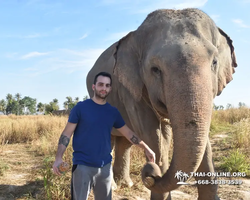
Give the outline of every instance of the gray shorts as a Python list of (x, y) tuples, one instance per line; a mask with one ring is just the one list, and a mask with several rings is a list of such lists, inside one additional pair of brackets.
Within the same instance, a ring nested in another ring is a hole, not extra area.
[(91, 167), (83, 165), (74, 165), (72, 169), (71, 193), (71, 199), (74, 200), (87, 200), (91, 189), (93, 189), (95, 200), (111, 200), (112, 196), (112, 192), (111, 188), (112, 178), (113, 173), (112, 172), (112, 167), (110, 163), (104, 166), (105, 167), (99, 168)]

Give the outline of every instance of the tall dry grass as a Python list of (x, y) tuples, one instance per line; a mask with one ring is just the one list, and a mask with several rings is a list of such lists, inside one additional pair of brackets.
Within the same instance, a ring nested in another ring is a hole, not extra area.
[(246, 107), (241, 107), (239, 108), (232, 108), (225, 110), (214, 110), (212, 116), (211, 124), (210, 129), (210, 134), (214, 134), (219, 132), (222, 133), (222, 132), (226, 133), (233, 132), (235, 129), (235, 123), (239, 122), (244, 119), (250, 118), (250, 109)]
[(63, 116), (38, 115), (34, 116), (27, 116), (23, 115), (21, 116), (11, 115), (6, 116), (0, 116), (0, 144), (13, 143), (24, 143), (34, 141), (43, 137), (51, 139), (55, 136), (57, 137), (62, 131), (65, 126), (67, 121), (67, 117)]
[(238, 148), (249, 149), (248, 153), (249, 151), (250, 153), (250, 118), (245, 118), (240, 121), (235, 123), (234, 125), (235, 127), (234, 136), (235, 146)]
[(245, 152), (248, 149), (250, 153), (250, 109), (247, 107), (241, 107), (239, 108), (232, 108), (225, 110), (221, 110), (213, 111), (212, 120), (210, 129), (212, 134), (213, 133), (223, 132), (226, 133), (231, 133), (231, 137), (233, 138), (233, 144), (235, 148), (243, 148)]
[(233, 124), (242, 120), (243, 119), (250, 118), (250, 108), (246, 107), (241, 107), (239, 108), (232, 108), (224, 110), (219, 110), (213, 111), (212, 120), (212, 122), (217, 122), (217, 124)]

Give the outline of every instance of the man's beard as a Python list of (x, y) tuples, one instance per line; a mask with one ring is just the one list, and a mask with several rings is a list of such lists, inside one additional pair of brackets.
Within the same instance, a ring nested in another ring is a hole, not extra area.
[(97, 98), (105, 100), (109, 94), (110, 93), (101, 94), (101, 92), (97, 92), (95, 89), (95, 95)]

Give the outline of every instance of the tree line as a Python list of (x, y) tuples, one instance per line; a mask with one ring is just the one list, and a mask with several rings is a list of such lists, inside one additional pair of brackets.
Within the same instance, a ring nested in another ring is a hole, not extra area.
[[(59, 110), (59, 102), (56, 98), (47, 104), (48, 103), (40, 103), (42, 102), (37, 103), (37, 100), (28, 96), (22, 97), (20, 93), (16, 93), (15, 95), (9, 94), (6, 95), (6, 99), (4, 99), (0, 100), (0, 112), (1, 112), (7, 115), (9, 114), (22, 115), (28, 115), (38, 113), (36, 112), (47, 114), (53, 113), (53, 111), (55, 111)], [(73, 101), (73, 98), (67, 95), (66, 100), (63, 104), (64, 109), (67, 110), (71, 110), (79, 101), (79, 97), (76, 97)], [(224, 106), (220, 105), (219, 106), (214, 104), (213, 107), (214, 110), (224, 110)], [(239, 102), (238, 107), (246, 107), (246, 103)], [(229, 109), (233, 107), (231, 104), (227, 104), (226, 109)], [(89, 98), (87, 95), (82, 99), (85, 100)]]
[[(6, 99), (4, 99), (0, 100), (0, 112), (7, 115), (11, 114), (20, 115), (30, 115), (38, 113), (36, 112), (47, 114), (53, 113), (53, 111), (55, 111), (59, 110), (59, 102), (56, 98), (51, 101), (52, 102), (47, 103), (43, 103), (41, 102), (37, 103), (37, 100), (28, 96), (24, 96), (23, 99), (20, 93), (17, 93), (14, 95), (8, 93), (6, 96)], [(73, 101), (73, 98), (67, 95), (66, 100), (63, 104), (65, 110), (71, 110), (79, 101), (79, 97), (76, 97)], [(89, 99), (88, 98), (88, 96), (84, 96), (83, 100)]]
[[(220, 105), (217, 105), (213, 104), (213, 109), (216, 110), (222, 110), (227, 109), (225, 110), (232, 108), (233, 108), (235, 107), (231, 104), (227, 104), (225, 109), (224, 106)], [(241, 102), (238, 103), (238, 108), (244, 107), (248, 107), (247, 106), (245, 103)]]

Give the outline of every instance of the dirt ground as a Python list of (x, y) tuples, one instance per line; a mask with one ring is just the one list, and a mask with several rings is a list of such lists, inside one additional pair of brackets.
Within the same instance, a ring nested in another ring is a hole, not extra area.
[[(5, 145), (0, 147), (0, 200), (17, 200), (38, 199), (39, 194), (43, 186), (43, 181), (41, 177), (34, 176), (35, 172), (40, 169), (43, 157), (39, 156), (29, 148), (29, 145), (25, 144), (15, 144), (11, 145)], [(250, 179), (244, 178), (239, 178), (244, 182), (240, 185), (219, 185), (218, 194), (221, 200), (250, 200)], [(139, 183), (134, 183), (133, 188), (119, 188), (113, 192), (113, 200), (146, 200), (150, 199), (150, 191), (148, 190)], [(197, 191), (195, 186), (188, 185), (182, 186), (177, 190), (171, 192), (172, 198), (174, 200), (190, 200), (197, 199)], [(222, 155), (222, 153), (219, 147), (226, 135), (216, 135), (212, 137), (212, 142), (214, 157), (218, 157)], [(93, 199), (93, 195), (91, 195), (89, 199)], [(3, 164), (7, 162), (7, 166)], [(226, 150), (226, 145), (223, 149)], [(215, 160), (215, 167), (216, 165), (216, 158)]]

